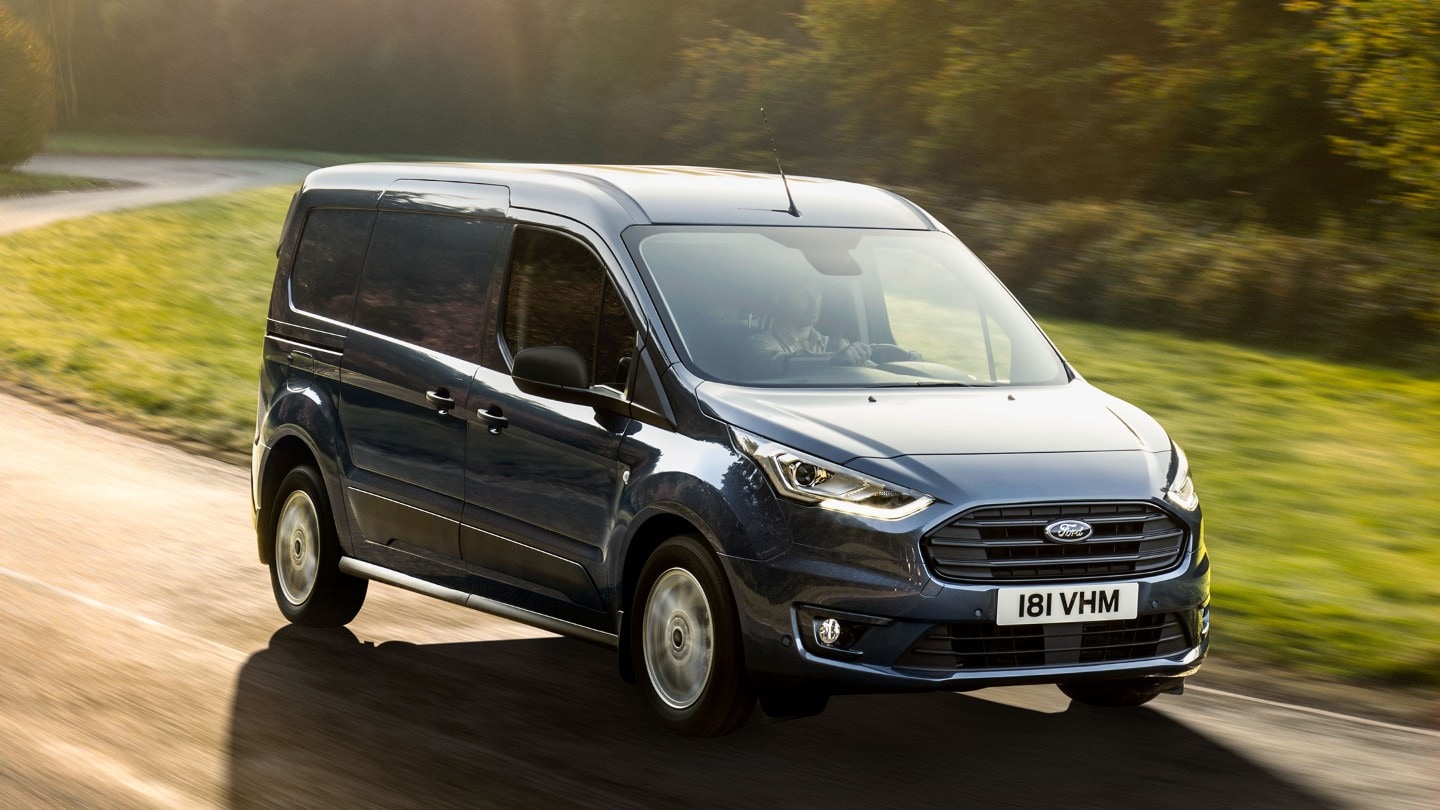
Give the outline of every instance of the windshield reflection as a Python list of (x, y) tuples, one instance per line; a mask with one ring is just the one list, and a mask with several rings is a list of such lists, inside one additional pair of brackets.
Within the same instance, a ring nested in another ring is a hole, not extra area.
[(1059, 357), (1026, 313), (980, 262), (953, 237), (933, 232), (822, 228), (665, 226), (632, 228), (625, 237), (692, 370), (705, 377), (730, 383), (768, 386), (889, 387), (911, 385), (1039, 385), (1064, 383), (1067, 379)]

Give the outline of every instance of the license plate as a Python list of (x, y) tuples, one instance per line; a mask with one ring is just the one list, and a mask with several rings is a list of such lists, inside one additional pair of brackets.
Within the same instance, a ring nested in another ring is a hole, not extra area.
[(1025, 625), (1136, 618), (1138, 606), (1138, 583), (1119, 583), (1109, 585), (1053, 586), (1022, 588), (1003, 588), (998, 590), (997, 625)]

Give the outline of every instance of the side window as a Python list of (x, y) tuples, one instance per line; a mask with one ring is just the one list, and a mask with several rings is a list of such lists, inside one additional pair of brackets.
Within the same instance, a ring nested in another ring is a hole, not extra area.
[(333, 209), (317, 209), (308, 215), (290, 277), (291, 305), (294, 309), (348, 323), (351, 317), (357, 281), (360, 275), (371, 230), (376, 214), (372, 211)]
[(520, 228), (516, 232), (511, 261), (503, 327), (504, 340), (512, 356), (525, 348), (541, 346), (564, 346), (576, 349), (591, 368), (591, 385), (605, 385), (624, 392), (635, 347), (635, 328), (598, 258), (581, 241), (550, 231)]
[(410, 212), (381, 212), (377, 218), (356, 304), (355, 325), (452, 356), (472, 359), (477, 353), (486, 290), (505, 240), (506, 225), (498, 221)]

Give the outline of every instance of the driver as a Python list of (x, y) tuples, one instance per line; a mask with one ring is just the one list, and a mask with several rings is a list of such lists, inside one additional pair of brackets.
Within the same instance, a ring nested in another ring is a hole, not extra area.
[[(872, 359), (873, 349), (871, 344), (851, 341), (843, 337), (822, 335), (815, 327), (820, 314), (822, 292), (818, 279), (800, 279), (784, 284), (775, 296), (774, 321), (770, 328), (751, 335), (746, 339), (745, 348), (751, 368), (762, 378), (784, 375), (787, 358), (793, 355), (831, 355), (831, 364), (842, 366), (864, 366)], [(887, 357), (885, 361), (922, 359), (919, 354), (883, 344), (883, 349), (900, 352), (898, 357)]]

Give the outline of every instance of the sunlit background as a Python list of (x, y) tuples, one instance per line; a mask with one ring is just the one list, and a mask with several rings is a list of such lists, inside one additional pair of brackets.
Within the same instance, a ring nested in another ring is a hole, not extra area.
[[(0, 0), (0, 166), (18, 166), (34, 152), (258, 157), (318, 164), (385, 157), (576, 162), (692, 163), (773, 171), (762, 105), (787, 171), (879, 183), (920, 200), (974, 249), (1036, 315), (1083, 376), (1156, 415), (1186, 447), (1195, 466), (1215, 568), (1216, 657), (1312, 678), (1430, 694), (1440, 683), (1440, 69), (1440, 6), (1428, 0), (1309, 2), (1269, 0), (556, 0)], [(0, 377), (115, 412), (215, 452), (242, 453), (250, 438), (258, 341), (288, 185), (171, 208), (122, 213), (0, 237)], [(0, 169), (0, 196), (86, 182)]]

